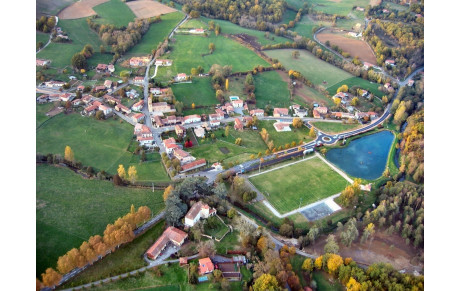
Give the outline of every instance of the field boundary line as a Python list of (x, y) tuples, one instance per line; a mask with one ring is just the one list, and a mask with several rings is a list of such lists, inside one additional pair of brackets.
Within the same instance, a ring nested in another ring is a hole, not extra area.
[(286, 167), (309, 160), (313, 158), (315, 158), (315, 156), (311, 156), (311, 157), (297, 161), (281, 166), (268, 170), (248, 176), (248, 178), (250, 178), (267, 173), (272, 171), (281, 169), (285, 167)]

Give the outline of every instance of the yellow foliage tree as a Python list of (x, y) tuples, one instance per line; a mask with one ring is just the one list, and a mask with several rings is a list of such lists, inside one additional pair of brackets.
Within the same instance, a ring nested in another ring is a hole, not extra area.
[(258, 291), (275, 290), (279, 290), (278, 282), (275, 276), (273, 276), (269, 274), (264, 274), (255, 280), (253, 287), (253, 291)]
[(314, 128), (313, 125), (310, 129), (309, 134), (310, 137), (315, 138), (316, 137), (316, 133)]
[(341, 99), (339, 98), (334, 98), (334, 102), (336, 106), (340, 106), (341, 102)]
[(329, 273), (334, 273), (342, 264), (343, 266), (343, 260), (341, 256), (336, 254), (330, 254), (327, 262), (327, 266), (329, 271)]
[(42, 273), (42, 281), (45, 286), (51, 287), (57, 285), (60, 281), (62, 277), (62, 275), (61, 275), (53, 269), (51, 268), (47, 268), (49, 269), (46, 269), (45, 273)]
[(309, 272), (311, 272), (313, 269), (313, 262), (311, 258), (306, 258), (308, 259), (305, 259), (302, 265), (302, 270)]
[(344, 263), (346, 265), (348, 265), (353, 261), (352, 258), (348, 257), (349, 258), (345, 258)]
[(294, 118), (292, 123), (295, 128), (299, 128), (302, 127), (303, 123), (301, 119), (298, 117), (296, 117)]
[(347, 287), (347, 291), (359, 291), (361, 287), (361, 284), (358, 282), (352, 277), (351, 276), (346, 286)]
[(359, 99), (356, 97), (354, 97), (351, 102), (350, 104), (353, 106), (357, 106), (359, 102)]
[(174, 186), (173, 185), (169, 185), (169, 186), (165, 188), (163, 195), (163, 199), (165, 202), (167, 198), (171, 193), (174, 189)]
[(126, 177), (126, 172), (124, 166), (121, 164), (120, 164), (117, 170), (118, 175), (121, 179), (125, 179)]
[(228, 91), (229, 85), (229, 81), (227, 77), (225, 85), (225, 90)]
[(74, 161), (75, 163), (74, 154), (70, 146), (66, 146), (65, 148), (65, 152), (64, 159), (68, 161), (73, 163)]
[(193, 108), (191, 109), (195, 109), (195, 103), (192, 103), (191, 107)]
[(129, 179), (131, 183), (135, 183), (135, 182), (137, 179), (137, 171), (135, 166), (130, 166), (128, 170), (128, 173)]
[(258, 249), (261, 253), (265, 253), (266, 249), (267, 251), (268, 245), (268, 241), (266, 237), (265, 236), (261, 236), (258, 241), (257, 243), (257, 247)]
[(320, 257), (316, 258), (314, 264), (317, 270), (320, 270), (322, 267), (322, 260), (323, 256), (318, 256)]

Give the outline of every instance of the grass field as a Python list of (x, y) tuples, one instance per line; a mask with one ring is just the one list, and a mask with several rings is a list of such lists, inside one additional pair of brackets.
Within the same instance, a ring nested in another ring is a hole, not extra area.
[(291, 144), (294, 140), (298, 144), (300, 140), (306, 143), (312, 140), (308, 135), (309, 129), (304, 126), (298, 129), (291, 127), (291, 131), (287, 132), (277, 132), (273, 125), (276, 121), (270, 121), (266, 120), (264, 121), (259, 121), (259, 125), (258, 127), (260, 131), (265, 128), (269, 134), (269, 140), (273, 140), (275, 147), (282, 146), (284, 149), (285, 144)]
[(39, 16), (40, 15), (55, 15), (62, 9), (68, 6), (77, 1), (78, 0), (37, 0), (36, 3), (36, 14), (38, 18)]
[(190, 19), (179, 27), (179, 28), (186, 29), (199, 28), (208, 29), (208, 27), (207, 22), (206, 22), (200, 18), (198, 19)]
[[(175, 35), (176, 40), (171, 53), (162, 56), (173, 60), (172, 66), (168, 67), (161, 67), (158, 71), (159, 80), (169, 80), (177, 74), (182, 73), (190, 74), (191, 69), (201, 65), (207, 73), (213, 64), (230, 65), (233, 67), (233, 72), (248, 71), (258, 65), (268, 66), (268, 63), (262, 59), (253, 52), (235, 41), (221, 36), (216, 37), (213, 33), (208, 37), (189, 35)], [(209, 43), (215, 43), (215, 49), (214, 54), (201, 56), (209, 53)]]
[(303, 15), (300, 21), (296, 23), (295, 27), (290, 29), (291, 30), (298, 33), (299, 35), (312, 39), (313, 39), (314, 32), (313, 34), (313, 28), (322, 26), (328, 27), (332, 25), (332, 22), (322, 21), (315, 21), (310, 18), (309, 15)]
[(46, 103), (44, 104), (37, 104), (36, 107), (36, 127), (40, 126), (40, 125), (51, 117), (47, 116), (46, 117), (46, 113), (50, 111), (55, 106), (54, 103)]
[(246, 28), (240, 26), (229, 21), (227, 21), (202, 17), (201, 19), (207, 23), (210, 21), (213, 21), (221, 27), (221, 32), (225, 34), (246, 34), (251, 36), (256, 37), (257, 41), (260, 45), (265, 45), (283, 43), (292, 41), (290, 39), (278, 36), (270, 32), (268, 40), (265, 36), (265, 32)]
[(66, 284), (76, 286), (106, 278), (115, 274), (119, 274), (140, 268), (146, 265), (146, 264), (142, 257), (145, 252), (160, 236), (164, 229), (165, 222), (162, 220), (156, 224), (148, 231), (125, 246), (117, 250), (92, 266), (77, 276), (70, 283)]
[(344, 286), (339, 283), (337, 279), (333, 279), (334, 283), (330, 283), (329, 278), (327, 278), (331, 276), (321, 271), (320, 272), (316, 271), (317, 272), (313, 272), (313, 280), (316, 282), (318, 290), (333, 291), (340, 291), (344, 290)]
[(357, 128), (361, 126), (361, 124), (348, 124), (338, 123), (326, 122), (316, 121), (314, 122), (310, 122), (314, 127), (326, 133), (328, 133), (332, 134), (350, 130)]
[(151, 24), (148, 31), (143, 36), (140, 42), (128, 51), (126, 55), (137, 55), (150, 54), (152, 50), (157, 48), (158, 44), (164, 40), (172, 30), (183, 18), (184, 14), (180, 12), (174, 12), (161, 16), (161, 22)]
[(353, 6), (358, 6), (365, 7), (369, 4), (369, 0), (343, 0), (339, 1), (321, 0), (313, 0), (309, 3), (314, 9), (314, 10), (323, 12), (329, 14), (336, 14), (340, 16), (344, 16), (348, 15), (348, 13), (352, 11)]
[(89, 27), (84, 17), (80, 19), (70, 20), (59, 20), (59, 25), (64, 31), (68, 33), (69, 37), (72, 41), (71, 43), (51, 43), (43, 50), (37, 54), (37, 58), (40, 58), (52, 60), (51, 67), (63, 68), (66, 66), (71, 66), (71, 59), (74, 54), (81, 51), (86, 44), (90, 44), (97, 51), (102, 43), (97, 34), (89, 28)]
[[(294, 59), (292, 56), (293, 49), (282, 49), (280, 50), (269, 50), (264, 52), (270, 57), (278, 59), (287, 69), (292, 69), (298, 71), (313, 83), (317, 85), (323, 85), (326, 87), (330, 86), (353, 76), (351, 74), (336, 67), (326, 62), (319, 59), (309, 52), (304, 50), (299, 50), (300, 55), (298, 59)], [(324, 79), (328, 84), (322, 84)]]
[(37, 258), (36, 269), (37, 276), (48, 267), (54, 267), (58, 258), (72, 248), (77, 247), (92, 235), (101, 234), (108, 223), (112, 223), (119, 217), (129, 212), (132, 203), (137, 207), (145, 205), (151, 209), (153, 214), (158, 213), (164, 206), (161, 193), (152, 193), (150, 189), (137, 189), (122, 187), (115, 187), (110, 181), (88, 180), (84, 179), (70, 170), (47, 165), (38, 165), (36, 169), (37, 173), (37, 193), (36, 224), (37, 228), (36, 239), (36, 254)]
[(36, 43), (41, 42), (43, 43), (44, 46), (48, 41), (49, 39), (49, 34), (47, 34), (37, 31), (36, 34)]
[(302, 162), (280, 169), (269, 172), (249, 179), (266, 197), (271, 204), (281, 213), (285, 213), (298, 208), (299, 206), (304, 206), (330, 196), (338, 193), (344, 189), (348, 182), (319, 158), (315, 157), (304, 162)]
[(283, 15), (283, 19), (282, 19), (281, 23), (286, 24), (287, 24), (291, 21), (294, 21), (295, 17), (296, 17), (297, 11), (295, 11), (290, 9), (286, 9)]
[(222, 223), (217, 217), (216, 219), (219, 224), (217, 225), (219, 226), (214, 229), (212, 229), (208, 226), (207, 221), (207, 220), (205, 221), (204, 226), (205, 234), (212, 236), (219, 239), (230, 229)]
[(328, 98), (322, 94), (318, 91), (305, 85), (301, 84), (302, 87), (298, 88), (296, 88), (294, 96), (294, 101), (300, 103), (308, 104), (317, 103), (329, 107), (334, 106), (333, 100), (330, 98)]
[(183, 102), (186, 107), (191, 107), (192, 103), (195, 103), (195, 106), (203, 106), (214, 105), (219, 103), (215, 96), (215, 92), (211, 85), (211, 81), (210, 78), (204, 78), (198, 77), (193, 79), (193, 83), (175, 84), (171, 87), (175, 96), (177, 101)]
[(353, 86), (357, 86), (361, 88), (369, 91), (374, 94), (374, 95), (380, 97), (382, 97), (386, 94), (383, 92), (378, 90), (378, 87), (382, 85), (381, 84), (375, 83), (371, 83), (370, 81), (357, 77), (353, 77), (346, 79), (339, 82), (327, 88), (327, 91), (331, 94), (329, 95), (334, 95), (337, 91), (338, 88), (344, 84), (348, 85), (349, 89)]
[[(209, 141), (205, 144), (201, 144), (201, 140), (199, 146), (195, 146), (192, 148), (186, 150), (192, 155), (198, 159), (205, 158), (210, 165), (215, 162), (223, 161), (225, 163), (233, 162), (231, 163), (236, 164), (249, 160), (250, 154), (257, 154), (258, 152), (251, 148), (247, 148), (242, 146), (238, 146), (233, 143), (229, 143), (218, 140), (214, 141), (216, 142), (209, 142)], [(227, 148), (229, 152), (225, 154), (218, 148)]]
[(74, 114), (66, 115), (62, 114), (55, 117), (49, 121), (37, 131), (37, 152), (45, 154), (52, 153), (64, 155), (65, 146), (69, 145), (72, 149), (75, 155), (75, 159), (84, 165), (93, 167), (99, 170), (109, 171), (125, 152), (133, 133), (133, 127), (125, 122), (121, 123), (112, 119), (100, 121), (91, 118), (83, 117), (78, 114)]
[(263, 108), (270, 103), (273, 107), (287, 107), (291, 104), (290, 99), (290, 95), (287, 83), (283, 81), (280, 75), (275, 71), (269, 71), (267, 72), (259, 73), (254, 76), (254, 80), (256, 100), (256, 104), (258, 108)]
[(108, 170), (109, 173), (116, 173), (119, 164), (123, 164), (126, 170), (131, 166), (135, 166), (137, 171), (138, 178), (137, 181), (169, 181), (170, 179), (163, 166), (161, 162), (161, 158), (160, 154), (156, 153), (150, 153), (146, 154), (147, 161), (141, 162), (140, 160), (140, 156), (132, 154), (126, 151)]
[(107, 2), (93, 7), (93, 10), (97, 13), (100, 18), (97, 18), (95, 21), (102, 24), (112, 24), (118, 27), (127, 26), (129, 22), (134, 21), (135, 15), (129, 7), (125, 3), (120, 0), (111, 0)]

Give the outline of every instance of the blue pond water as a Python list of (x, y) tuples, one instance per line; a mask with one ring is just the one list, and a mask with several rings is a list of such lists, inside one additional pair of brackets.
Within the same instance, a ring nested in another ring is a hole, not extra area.
[(355, 177), (371, 180), (379, 178), (385, 169), (388, 156), (391, 145), (394, 139), (394, 135), (389, 131), (383, 131), (370, 135), (351, 141), (347, 147), (334, 149), (329, 150), (326, 154), (326, 158), (348, 174)]

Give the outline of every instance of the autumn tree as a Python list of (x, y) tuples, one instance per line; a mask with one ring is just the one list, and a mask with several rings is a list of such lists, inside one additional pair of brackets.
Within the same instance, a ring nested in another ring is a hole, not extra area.
[(218, 36), (221, 32), (221, 28), (219, 24), (216, 24), (214, 30), (216, 36)]
[(337, 89), (337, 93), (342, 92), (346, 92), (344, 93), (348, 92), (349, 89), (347, 85), (345, 84), (343, 85)]
[(169, 186), (165, 188), (163, 195), (163, 200), (166, 201), (166, 200), (171, 193), (174, 189), (174, 186), (173, 185), (169, 185)]
[(316, 134), (315, 129), (313, 126), (310, 128), (309, 135), (311, 138), (316, 138)]
[(124, 166), (121, 164), (120, 164), (117, 170), (118, 176), (122, 179), (124, 179), (122, 180), (126, 179), (126, 172)]
[(385, 106), (388, 102), (388, 98), (386, 95), (382, 97), (382, 101)]
[(322, 268), (323, 260), (323, 256), (320, 256), (316, 258), (314, 264), (314, 265), (317, 270), (321, 270)]
[(86, 69), (87, 65), (87, 62), (85, 57), (81, 52), (77, 52), (79, 53), (74, 54), (71, 60), (72, 67), (73, 67), (80, 70), (81, 69)]
[(58, 284), (62, 278), (62, 275), (57, 272), (52, 268), (47, 268), (45, 272), (41, 274), (43, 284), (48, 287), (52, 287)]
[(343, 260), (341, 256), (336, 254), (332, 254), (328, 256), (327, 265), (328, 270), (331, 274), (336, 272), (337, 271), (339, 267), (343, 265)]
[(209, 47), (210, 54), (211, 52), (212, 54), (215, 50), (215, 44), (211, 42), (211, 44), (210, 42), (208, 47)]
[(293, 52), (292, 50), (292, 56), (295, 60), (296, 59), (300, 56), (300, 54), (298, 50), (294, 50)]
[(301, 119), (298, 117), (294, 117), (296, 118), (293, 118), (292, 124), (295, 128), (299, 128), (302, 127), (303, 123)]
[(268, 247), (268, 241), (266, 237), (265, 236), (261, 236), (257, 242), (257, 249), (263, 254), (264, 254)]
[(359, 104), (359, 100), (358, 97), (354, 97), (351, 102), (350, 104), (353, 106), (357, 106)]
[(369, 238), (372, 240), (370, 241), (372, 241), (374, 233), (375, 233), (375, 225), (373, 223), (369, 223), (365, 228), (362, 235), (361, 239), (361, 243), (366, 243)]
[(228, 91), (229, 86), (229, 82), (228, 77), (225, 82), (225, 90)]
[(195, 103), (192, 103), (191, 107), (193, 108), (191, 109), (195, 109)]
[(282, 289), (278, 286), (278, 282), (276, 278), (276, 277), (269, 274), (264, 274), (262, 275), (256, 279), (254, 284), (253, 286), (253, 290), (256, 291), (276, 290), (280, 290)]
[(64, 159), (67, 161), (71, 162), (73, 164), (75, 161), (74, 154), (70, 146), (66, 146), (65, 148), (65, 152)]
[(346, 285), (347, 289), (347, 291), (357, 291), (361, 290), (361, 284), (358, 282), (352, 277), (350, 277), (350, 278)]
[(198, 75), (198, 72), (196, 68), (192, 68), (191, 71), (191, 75), (194, 76)]
[(227, 138), (229, 135), (230, 127), (228, 124), (225, 128), (225, 133), (224, 133)]
[(242, 141), (242, 138), (238, 138), (235, 140), (235, 144), (237, 145), (241, 145)]
[(306, 258), (308, 259), (305, 259), (302, 265), (302, 270), (303, 270), (309, 273), (313, 271), (313, 262), (311, 258)]
[(332, 234), (330, 234), (327, 239), (326, 241), (327, 241), (326, 245), (324, 247), (324, 253), (326, 253), (337, 254), (339, 250), (339, 247), (335, 240), (335, 236)]

